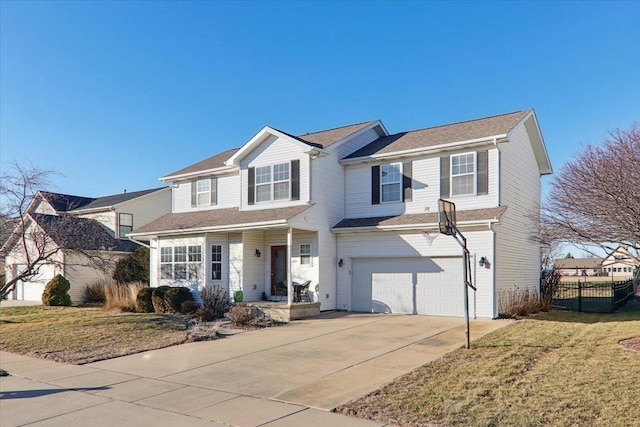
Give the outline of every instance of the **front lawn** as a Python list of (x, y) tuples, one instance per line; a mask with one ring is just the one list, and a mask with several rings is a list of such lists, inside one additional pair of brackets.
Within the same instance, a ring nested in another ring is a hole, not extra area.
[(32, 306), (28, 307), (0, 307), (0, 350), (46, 358), (67, 363), (82, 364), (182, 343), (187, 340), (187, 329), (185, 317), (161, 314), (112, 314), (100, 308)]
[(556, 311), (516, 322), (474, 342), (470, 350), (461, 349), (400, 378), (366, 397), (338, 408), (338, 412), (402, 426), (529, 426), (554, 425), (625, 426), (640, 425), (640, 352), (620, 345), (620, 341), (640, 336), (640, 302), (638, 298), (615, 314), (591, 314)]

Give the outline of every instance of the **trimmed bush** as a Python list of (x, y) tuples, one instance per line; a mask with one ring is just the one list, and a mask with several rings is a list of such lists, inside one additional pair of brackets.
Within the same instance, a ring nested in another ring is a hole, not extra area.
[(192, 300), (188, 301), (184, 301), (181, 306), (181, 311), (180, 309), (181, 314), (194, 314), (199, 307), (199, 304), (195, 301)]
[(202, 299), (204, 307), (210, 309), (212, 312), (214, 317), (218, 318), (222, 318), (229, 304), (229, 297), (226, 289), (219, 285), (210, 285), (200, 289), (200, 295)]
[(46, 284), (42, 297), (42, 303), (46, 306), (71, 306), (71, 299), (68, 293), (70, 286), (70, 282), (59, 273)]
[(243, 300), (243, 291), (242, 291), (238, 290), (240, 291), (235, 291), (233, 297), (235, 303), (241, 303)]
[(258, 327), (260, 321), (258, 313), (256, 307), (233, 306), (227, 314), (227, 317), (231, 323), (234, 327), (243, 328)]
[(193, 297), (191, 292), (188, 288), (184, 287), (173, 287), (166, 291), (164, 296), (165, 304), (167, 308), (167, 311), (175, 313), (181, 312), (182, 304), (187, 301), (192, 301)]
[(141, 313), (154, 313), (154, 306), (152, 300), (152, 296), (154, 288), (146, 287), (139, 290), (136, 299), (136, 312)]
[(167, 313), (167, 308), (164, 297), (165, 297), (165, 293), (172, 287), (166, 286), (161, 286), (153, 289), (152, 296), (152, 303), (155, 313)]

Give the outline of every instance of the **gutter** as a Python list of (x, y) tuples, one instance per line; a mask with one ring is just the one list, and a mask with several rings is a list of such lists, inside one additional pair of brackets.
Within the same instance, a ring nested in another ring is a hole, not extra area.
[[(393, 226), (376, 226), (352, 227), (332, 228), (331, 232), (335, 234), (343, 233), (358, 232), (383, 231), (396, 231), (411, 230), (428, 229), (437, 232), (438, 230), (438, 223), (427, 223), (425, 224), (395, 225)], [(499, 223), (498, 217), (490, 220), (471, 221), (458, 222), (458, 225), (468, 227), (485, 225), (489, 224), (489, 226)]]
[(236, 166), (224, 166), (222, 167), (216, 168), (186, 173), (178, 175), (172, 175), (159, 178), (159, 181), (165, 183), (173, 181), (178, 180), (197, 177), (201, 176), (205, 176), (213, 174), (220, 174), (224, 172), (233, 171), (239, 168)]
[(147, 236), (151, 237), (156, 236), (164, 236), (191, 233), (211, 232), (232, 231), (241, 231), (247, 229), (254, 229), (269, 228), (274, 226), (289, 225), (288, 219), (283, 220), (279, 220), (257, 223), (249, 223), (229, 226), (203, 227), (183, 229), (165, 230), (156, 232), (142, 233), (132, 233), (127, 235), (127, 238)]
[(131, 241), (135, 243), (145, 247), (151, 249), (151, 246), (143, 242), (136, 240), (128, 235), (127, 234), (127, 238)]

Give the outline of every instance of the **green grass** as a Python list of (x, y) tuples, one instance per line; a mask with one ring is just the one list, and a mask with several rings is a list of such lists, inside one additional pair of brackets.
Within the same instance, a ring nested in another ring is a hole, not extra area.
[(28, 307), (0, 307), (0, 350), (46, 358), (68, 363), (81, 364), (178, 344), (185, 342), (187, 335), (186, 320), (180, 316), (149, 314), (112, 314), (100, 308), (32, 306)]
[(640, 352), (625, 348), (618, 343), (626, 339), (640, 336), (640, 303), (634, 302), (615, 314), (586, 314), (555, 311), (517, 322), (473, 342), (471, 350), (461, 349), (418, 369), (364, 398), (339, 408), (339, 412), (403, 426), (449, 425), (454, 426), (522, 426), (558, 425), (621, 426), (640, 425), (640, 405), (638, 401), (640, 374)]

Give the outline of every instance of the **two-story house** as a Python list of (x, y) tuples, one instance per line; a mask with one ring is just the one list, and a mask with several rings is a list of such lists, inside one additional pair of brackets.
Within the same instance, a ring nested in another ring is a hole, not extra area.
[(70, 295), (73, 303), (80, 303), (87, 284), (97, 280), (110, 278), (111, 270), (116, 260), (133, 252), (140, 245), (128, 239), (126, 235), (135, 229), (171, 211), (171, 191), (167, 186), (154, 189), (130, 192), (95, 198), (69, 195), (43, 191), (37, 193), (26, 210), (23, 221), (17, 221), (16, 228), (1, 250), (6, 256), (4, 269), (7, 280), (16, 277), (25, 270), (29, 259), (31, 263), (39, 257), (47, 257), (44, 261), (36, 264), (37, 273), (28, 279), (17, 283), (9, 297), (18, 300), (40, 300), (46, 283), (57, 274), (65, 276), (71, 283)]
[(195, 288), (219, 283), (230, 291), (243, 290), (245, 301), (275, 298), (277, 283), (288, 285), (288, 304), (292, 303), (291, 283), (311, 280), (310, 297), (324, 309), (459, 316), (463, 314), (463, 270), (460, 246), (452, 237), (438, 234), (438, 198), (445, 198), (456, 203), (458, 228), (465, 235), (473, 261), (473, 277), (477, 290), (469, 295), (472, 316), (497, 317), (497, 296), (502, 289), (537, 289), (540, 269), (539, 246), (530, 241), (531, 218), (540, 207), (540, 176), (553, 172), (533, 109), (391, 135), (379, 120), (296, 136), (267, 126), (239, 148), (229, 150), (160, 178), (172, 188), (172, 212), (130, 233), (131, 238), (151, 241), (151, 285), (189, 285)]

